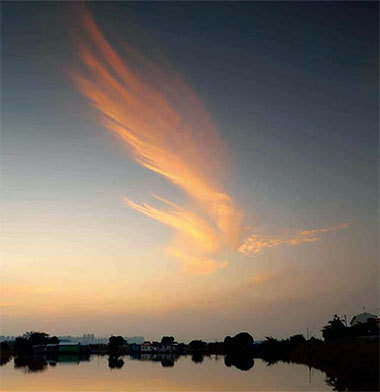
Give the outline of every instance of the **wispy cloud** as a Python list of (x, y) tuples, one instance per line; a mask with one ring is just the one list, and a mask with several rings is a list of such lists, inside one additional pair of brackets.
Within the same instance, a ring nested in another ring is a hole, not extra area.
[(236, 250), (246, 256), (255, 256), (264, 249), (286, 245), (295, 246), (302, 243), (319, 241), (321, 234), (345, 228), (348, 224), (325, 228), (300, 231), (290, 238), (266, 236), (254, 233), (241, 244), (241, 229), (242, 215), (231, 196), (224, 190), (220, 179), (225, 167), (226, 155), (217, 131), (198, 98), (182, 77), (172, 70), (170, 66), (159, 64), (144, 56), (129, 43), (124, 44), (123, 58), (111, 46), (88, 12), (83, 10), (81, 32), (76, 36), (79, 54), (84, 68), (73, 76), (79, 88), (97, 110), (105, 126), (121, 138), (135, 160), (142, 166), (164, 177), (187, 195), (192, 204), (187, 203), (187, 209), (168, 200), (154, 196), (163, 206), (159, 207), (144, 203), (138, 203), (126, 197), (125, 202), (131, 208), (173, 229), (176, 234), (172, 244), (163, 247), (169, 254), (181, 262), (184, 270), (201, 273), (210, 273), (226, 266), (226, 262), (216, 261), (218, 252), (228, 247)]
[(227, 246), (238, 247), (240, 235), (241, 215), (233, 200), (224, 189), (218, 180), (219, 174), (223, 172), (223, 147), (216, 130), (196, 95), (177, 73), (170, 72), (154, 63), (127, 44), (123, 58), (113, 49), (88, 12), (82, 14), (82, 33), (77, 37), (79, 51), (84, 67), (84, 71), (75, 73), (74, 78), (81, 91), (99, 112), (106, 127), (120, 137), (129, 148), (132, 155), (138, 164), (163, 176), (180, 189), (194, 202), (193, 207), (185, 209), (167, 200), (159, 199), (172, 209), (170, 211), (146, 204), (139, 204), (126, 197), (125, 201), (129, 207), (174, 229), (180, 238), (175, 240), (170, 253), (183, 263), (187, 270), (212, 271), (225, 265), (208, 257)]
[(276, 247), (281, 245), (285, 245), (296, 246), (302, 243), (315, 242), (320, 240), (320, 235), (328, 232), (341, 230), (346, 228), (351, 224), (347, 223), (342, 224), (330, 227), (317, 229), (307, 230), (303, 230), (298, 232), (293, 236), (289, 238), (284, 238), (263, 236), (259, 234), (253, 234), (245, 240), (243, 244), (239, 247), (238, 251), (242, 254), (250, 257), (258, 255), (260, 252), (266, 248), (271, 248)]
[(147, 216), (175, 229), (180, 234), (193, 244), (190, 245), (197, 247), (204, 252), (213, 252), (219, 250), (219, 240), (216, 231), (203, 219), (190, 211), (184, 209), (171, 202), (161, 199), (159, 199), (172, 206), (172, 211), (165, 211), (146, 204), (139, 205), (130, 200), (125, 198), (126, 203), (132, 208)]

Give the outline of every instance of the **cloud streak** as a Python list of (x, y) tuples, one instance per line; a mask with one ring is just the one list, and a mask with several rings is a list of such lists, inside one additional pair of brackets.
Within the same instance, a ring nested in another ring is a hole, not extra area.
[(106, 127), (122, 139), (136, 161), (142, 166), (162, 176), (184, 192), (193, 203), (187, 210), (167, 200), (157, 198), (166, 205), (165, 209), (146, 204), (139, 204), (125, 197), (126, 204), (133, 209), (174, 229), (177, 235), (168, 252), (182, 262), (184, 269), (209, 272), (225, 266), (223, 262), (219, 263), (208, 256), (216, 253), (226, 247), (238, 247), (240, 236), (241, 215), (233, 200), (223, 188), (218, 179), (223, 171), (224, 150), (216, 129), (209, 119), (205, 110), (196, 95), (178, 74), (161, 67), (142, 55), (129, 44), (124, 45), (123, 59), (111, 46), (88, 12), (84, 10), (82, 16), (82, 28), (80, 34), (76, 36), (79, 54), (84, 66), (83, 70), (75, 73), (74, 78), (79, 88), (101, 115), (102, 120)]
[(226, 266), (226, 262), (217, 260), (218, 253), (227, 248), (235, 249), (243, 256), (254, 256), (267, 249), (284, 245), (295, 246), (302, 243), (319, 241), (321, 234), (345, 228), (348, 224), (325, 228), (300, 231), (290, 238), (272, 237), (254, 233), (241, 244), (241, 231), (242, 215), (231, 196), (223, 189), (221, 178), (225, 170), (226, 155), (221, 141), (200, 100), (183, 79), (167, 64), (160, 64), (143, 55), (129, 43), (123, 43), (123, 57), (111, 46), (87, 10), (83, 9), (81, 16), (81, 29), (75, 37), (83, 70), (74, 73), (73, 77), (80, 90), (97, 110), (104, 125), (120, 138), (138, 164), (164, 177), (187, 196), (187, 209), (160, 197), (154, 196), (161, 206), (135, 202), (125, 197), (125, 203), (134, 210), (171, 228), (176, 233), (172, 243), (165, 247), (166, 252), (180, 262), (184, 270), (199, 273), (211, 273)]
[(347, 223), (342, 224), (330, 227), (317, 229), (308, 230), (304, 230), (297, 232), (295, 236), (288, 238), (284, 238), (264, 236), (257, 234), (253, 234), (245, 240), (243, 244), (237, 249), (241, 254), (245, 256), (252, 257), (256, 256), (260, 253), (266, 248), (271, 248), (276, 247), (281, 245), (285, 245), (296, 246), (303, 243), (316, 242), (320, 240), (320, 235), (328, 232), (341, 230), (346, 228), (351, 224)]

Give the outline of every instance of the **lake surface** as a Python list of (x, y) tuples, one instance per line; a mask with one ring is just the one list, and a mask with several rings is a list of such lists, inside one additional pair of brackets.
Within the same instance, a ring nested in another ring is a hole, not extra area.
[(255, 359), (252, 367), (248, 370), (241, 370), (233, 366), (226, 366), (224, 356), (213, 356), (201, 358), (193, 358), (189, 356), (174, 357), (169, 355), (158, 357), (142, 356), (138, 359), (130, 356), (125, 356), (111, 359), (105, 355), (92, 355), (86, 358), (82, 358), (67, 356), (47, 360), (40, 358), (32, 363), (13, 359), (0, 367), (0, 391), (183, 391), (331, 391), (332, 387), (327, 384), (325, 374), (315, 369), (310, 369), (304, 365), (283, 363), (279, 362), (270, 366), (261, 359)]

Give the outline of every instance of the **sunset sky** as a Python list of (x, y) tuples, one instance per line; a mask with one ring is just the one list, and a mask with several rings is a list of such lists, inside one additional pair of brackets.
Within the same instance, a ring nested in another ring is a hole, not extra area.
[(282, 337), (311, 330), (314, 336), (335, 313), (350, 318), (365, 306), (368, 311), (378, 309), (378, 147), (378, 55), (378, 3), (374, 2), (222, 2), (218, 3), (176, 2), (95, 2), (87, 4), (64, 2), (3, 2), (1, 20), (1, 117), (2, 222), (0, 292), (0, 326), (2, 335), (17, 335), (29, 330), (42, 330), (52, 334), (143, 335), (153, 341), (168, 333), (185, 342), (194, 338), (217, 339), (245, 330), (258, 339), (268, 336)]

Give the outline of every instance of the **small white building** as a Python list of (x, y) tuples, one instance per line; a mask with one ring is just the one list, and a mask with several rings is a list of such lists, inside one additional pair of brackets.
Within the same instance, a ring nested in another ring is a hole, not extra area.
[(151, 352), (152, 350), (152, 345), (150, 341), (145, 341), (141, 346), (141, 351), (144, 352)]
[(369, 321), (367, 320), (373, 319), (377, 320), (377, 316), (376, 315), (365, 312), (362, 313), (357, 315), (352, 318), (351, 323), (350, 321), (351, 326), (353, 326), (360, 323), (365, 323)]

